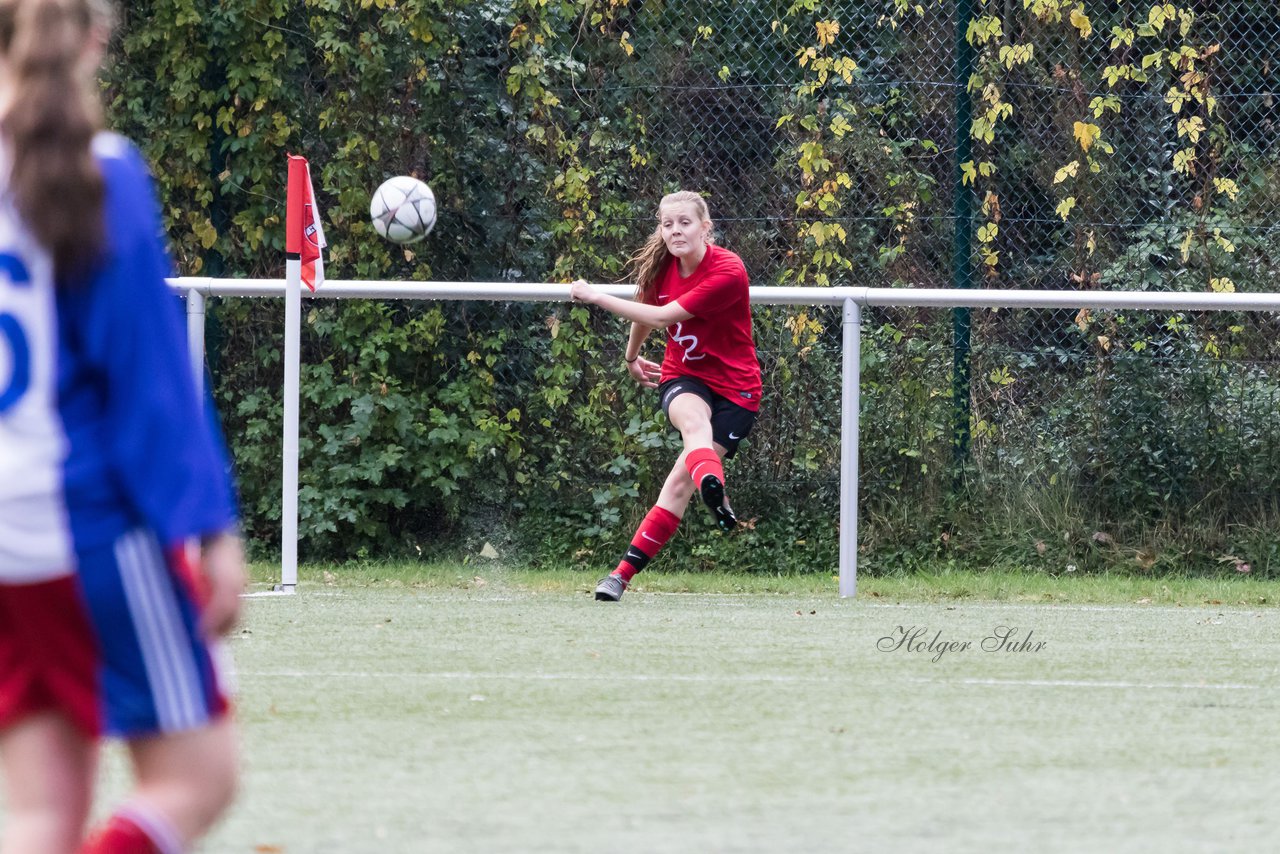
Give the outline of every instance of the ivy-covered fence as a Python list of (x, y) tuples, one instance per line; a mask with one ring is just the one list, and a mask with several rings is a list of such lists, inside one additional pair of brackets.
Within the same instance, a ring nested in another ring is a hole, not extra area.
[[(140, 142), (155, 167), (181, 272), (261, 277), (281, 274), (284, 151), (310, 157), (331, 246), (327, 264), (335, 277), (530, 281), (623, 278), (625, 259), (650, 229), (657, 197), (680, 186), (707, 194), (722, 242), (743, 256), (755, 284), (1275, 291), (1280, 190), (1273, 101), (1280, 90), (1280, 12), (1264, 0), (957, 0), (676, 4), (641, 0), (138, 0), (127, 5), (106, 81), (114, 125)], [(1276, 437), (1265, 417), (1275, 397), (1271, 317), (885, 311), (869, 316), (865, 348), (864, 564), (875, 570), (947, 558), (1082, 567), (1187, 565), (1272, 571)], [(641, 399), (617, 364), (622, 325), (582, 309), (326, 302), (308, 305), (304, 337), (303, 550), (313, 555), (418, 553), (498, 541), (530, 560), (608, 562), (662, 479), (673, 445), (652, 402)], [(756, 318), (770, 396), (759, 430), (732, 469), (735, 499), (756, 526), (724, 543), (696, 525), (674, 548), (678, 560), (724, 560), (762, 571), (833, 565), (838, 320), (834, 313), (771, 309)], [(214, 307), (210, 357), (241, 476), (252, 534), (270, 549), (278, 513), (279, 305), (227, 300)], [(407, 172), (428, 180), (442, 209), (429, 240), (405, 251), (375, 238), (366, 218), (369, 193), (383, 178)]]

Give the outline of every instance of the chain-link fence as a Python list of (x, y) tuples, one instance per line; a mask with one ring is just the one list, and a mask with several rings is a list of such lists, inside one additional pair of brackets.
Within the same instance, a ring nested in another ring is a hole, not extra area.
[[(974, 310), (967, 421), (973, 433), (967, 455), (956, 456), (954, 358), (948, 311), (904, 306), (865, 309), (862, 334), (860, 546), (862, 570), (874, 572), (945, 560), (1038, 567), (1063, 572), (1107, 567), (1273, 571), (1275, 498), (1280, 482), (1280, 429), (1271, 415), (1280, 401), (1280, 362), (1273, 356), (1275, 317), (1271, 313), (1029, 309)], [(638, 388), (621, 365), (624, 325), (601, 313), (546, 304), (329, 302), (309, 303), (304, 340), (301, 499), (305, 554), (477, 551), (488, 541), (509, 558), (595, 566), (613, 560), (652, 501), (680, 448), (652, 393)], [(678, 566), (733, 563), (748, 571), (827, 570), (835, 567), (839, 495), (841, 315), (834, 307), (756, 307), (757, 344), (766, 382), (761, 419), (729, 469), (731, 494), (745, 528), (726, 540), (695, 507), (667, 555)], [(278, 483), (278, 402), (255, 394), (238, 400), (234, 433), (263, 540), (273, 540)], [(354, 349), (376, 350), (372, 359), (338, 372), (334, 355)], [(392, 341), (373, 333), (390, 325), (404, 332)], [(274, 340), (277, 326), (258, 330)]]
[[(376, 275), (469, 280), (623, 279), (625, 259), (649, 231), (658, 197), (679, 187), (707, 194), (721, 243), (742, 256), (755, 285), (1275, 291), (1280, 154), (1272, 112), (1280, 83), (1280, 10), (1261, 0), (1185, 0), (1181, 3), (1005, 2), (751, 2), (691, 5), (621, 0), (548, 3), (492, 0), (440, 6), (429, 42), (391, 24), (410, 10), (351, 10), (352, 44), (377, 44), (389, 104), (360, 138), (379, 138), (383, 173), (416, 171), (435, 186), (443, 217), (430, 243)], [(1271, 565), (1277, 477), (1273, 317), (1117, 312), (883, 310), (868, 312), (864, 347), (863, 550), (873, 570), (950, 556), (975, 561), (1038, 561), (1047, 566)], [(411, 541), (451, 520), (462, 539), (483, 539), (512, 524), (529, 553), (597, 560), (621, 541), (665, 474), (673, 437), (616, 366), (625, 331), (610, 320), (545, 306), (311, 306), (303, 387), (314, 406), (304, 448), (303, 525), (329, 553)], [(759, 310), (755, 324), (766, 380), (766, 402), (757, 431), (732, 468), (736, 501), (758, 526), (739, 562), (755, 569), (834, 565), (840, 317), (833, 311), (795, 308)], [(270, 433), (270, 316), (226, 307), (219, 372), (249, 490), (273, 497)], [(332, 265), (357, 278), (376, 263), (359, 229), (361, 194), (337, 182), (356, 137), (333, 138), (332, 117), (302, 134), (338, 218)], [(343, 90), (341, 49), (308, 47), (313, 64), (295, 74), (302, 102), (322, 106)], [(724, 546), (698, 534), (674, 548), (680, 560), (724, 554)], [(316, 34), (323, 4), (305, 4), (314, 17), (289, 17), (290, 32)], [(273, 518), (270, 497), (254, 509), (264, 537)], [(413, 64), (413, 54), (444, 43), (438, 62)], [(403, 507), (420, 508), (422, 525), (406, 524)]]
[[(1279, 82), (1280, 12), (1264, 2), (1084, 3), (1038, 0), (1034, 3), (924, 2), (904, 11), (889, 3), (745, 3), (686, 6), (640, 2), (597, 4), (559, 21), (564, 30), (540, 54), (565, 60), (546, 75), (581, 146), (579, 163), (601, 179), (624, 172), (623, 196), (654, 199), (676, 185), (708, 193), (727, 242), (740, 252), (760, 284), (792, 278), (815, 249), (811, 222), (834, 220), (846, 230), (838, 251), (850, 264), (841, 277), (871, 285), (1158, 289), (1266, 288), (1274, 271), (1276, 132), (1270, 113)], [(958, 196), (971, 196), (972, 265), (952, 265)], [(851, 182), (834, 186), (827, 211), (796, 200), (844, 172)], [(957, 54), (956, 27), (971, 34)], [(595, 189), (603, 200), (619, 189), (603, 185)], [(641, 203), (638, 228), (651, 212)]]

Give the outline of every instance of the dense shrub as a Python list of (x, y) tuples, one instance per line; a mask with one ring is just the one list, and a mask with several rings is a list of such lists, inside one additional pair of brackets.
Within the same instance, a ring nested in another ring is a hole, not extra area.
[[(960, 283), (1004, 287), (1268, 290), (1275, 273), (1276, 152), (1260, 100), (1275, 88), (1274, 23), (1258, 3), (1111, 4), (1099, 12), (1058, 0), (978, 8), (965, 33), (976, 54), (972, 76), (956, 86), (951, 2), (658, 4), (629, 0), (141, 0), (129, 4), (106, 79), (112, 124), (138, 140), (153, 163), (181, 273), (278, 278), (281, 266), (284, 152), (310, 157), (337, 278), (482, 281), (615, 280), (651, 225), (655, 199), (678, 186), (708, 193), (723, 243), (743, 255), (756, 284), (948, 286), (967, 265), (952, 258), (957, 195), (974, 200), (973, 264)], [(1266, 522), (1279, 467), (1268, 422), (1277, 384), (1267, 319), (1031, 313), (976, 314), (971, 350), (953, 351), (949, 313), (887, 310), (868, 314), (863, 334), (863, 539), (867, 563), (885, 571), (951, 555), (992, 562), (1091, 552), (1094, 531), (1212, 563)], [(608, 564), (665, 476), (676, 444), (655, 404), (619, 368), (624, 325), (565, 305), (314, 301), (304, 311), (301, 527), (304, 555), (427, 554), (496, 542), (525, 559)], [(678, 562), (721, 560), (756, 572), (828, 567), (835, 563), (840, 312), (798, 308), (760, 310), (757, 326), (768, 399), (758, 431), (730, 471), (747, 530), (725, 543), (692, 520), (670, 548)], [(210, 363), (243, 486), (250, 532), (264, 551), (275, 542), (279, 511), (280, 313), (275, 301), (226, 300), (212, 306)], [(428, 179), (442, 208), (430, 240), (406, 251), (376, 239), (367, 221), (368, 191), (394, 173)], [(973, 93), (972, 159), (956, 163), (955, 98)], [(972, 384), (953, 391), (953, 364), (970, 370)], [(1120, 550), (1093, 565), (1127, 565)]]

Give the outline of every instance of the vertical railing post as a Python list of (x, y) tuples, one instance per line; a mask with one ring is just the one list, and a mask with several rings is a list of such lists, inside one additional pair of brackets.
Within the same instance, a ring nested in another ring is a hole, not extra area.
[(858, 479), (860, 388), (861, 306), (852, 298), (844, 300), (843, 313), (842, 391), (840, 481), (839, 592), (841, 597), (856, 596), (858, 531), (857, 525), (859, 484)]
[(187, 333), (190, 363), (194, 385), (199, 399), (203, 402), (204, 396), (204, 365), (206, 298), (203, 292), (196, 287), (187, 290), (186, 297)]

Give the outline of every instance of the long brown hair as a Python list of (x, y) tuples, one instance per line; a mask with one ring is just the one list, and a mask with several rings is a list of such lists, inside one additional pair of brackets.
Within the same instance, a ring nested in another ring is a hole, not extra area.
[(101, 127), (101, 108), (80, 65), (95, 27), (109, 28), (109, 7), (100, 0), (0, 0), (0, 53), (7, 65), (11, 98), (0, 122), (0, 127), (9, 155), (7, 188), (23, 221), (52, 257), (57, 275), (66, 278), (88, 273), (101, 256), (105, 245), (104, 209), (105, 183), (92, 151), (93, 137)]
[[(703, 222), (710, 222), (709, 208), (705, 200), (699, 193), (690, 191), (681, 191), (665, 195), (660, 201), (657, 215), (659, 223), (639, 250), (630, 258), (628, 263), (637, 287), (636, 301), (650, 302), (658, 279), (671, 256), (662, 238), (661, 227), (661, 210), (665, 205), (683, 203), (693, 203), (699, 220)], [(713, 233), (709, 233), (707, 238), (708, 245), (713, 241)]]

